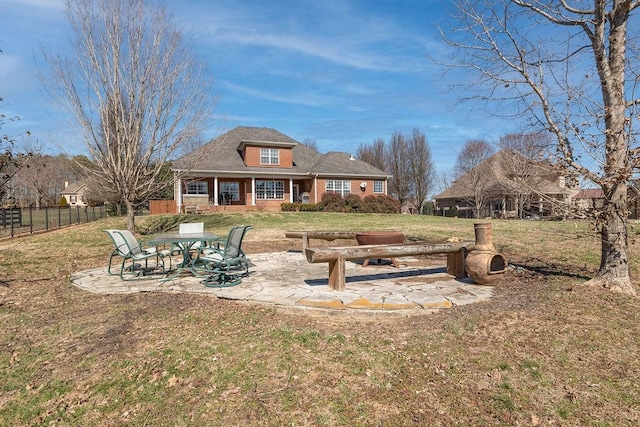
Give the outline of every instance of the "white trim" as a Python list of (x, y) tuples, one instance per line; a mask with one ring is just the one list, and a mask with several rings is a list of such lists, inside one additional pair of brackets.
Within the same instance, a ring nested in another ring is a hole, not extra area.
[(218, 199), (219, 195), (219, 191), (218, 184), (219, 186), (218, 180), (218, 176), (214, 176), (214, 194), (213, 196), (214, 206), (219, 206)]
[(294, 202), (293, 197), (293, 181), (290, 177), (289, 182), (289, 202), (292, 203)]
[[(182, 201), (182, 187), (181, 189), (182, 182), (181, 178), (177, 178), (177, 192), (176, 192), (177, 196), (177, 202), (176, 204), (177, 208), (177, 212), (175, 213), (181, 213)], [(176, 189), (174, 187), (174, 191), (176, 191)]]
[(251, 206), (256, 206), (256, 181), (255, 177), (251, 177), (252, 193), (252, 197)]

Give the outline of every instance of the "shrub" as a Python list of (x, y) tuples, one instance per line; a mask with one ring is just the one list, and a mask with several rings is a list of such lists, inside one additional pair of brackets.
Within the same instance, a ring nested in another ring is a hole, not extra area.
[(344, 199), (340, 194), (329, 192), (323, 194), (320, 204), (322, 205), (322, 211), (329, 212), (344, 212)]
[(281, 206), (281, 211), (286, 212), (292, 212), (299, 211), (301, 208), (301, 203), (282, 203)]
[(382, 195), (375, 197), (375, 212), (382, 213), (401, 213), (401, 206), (399, 202), (391, 197), (386, 195)]
[(301, 204), (300, 208), (300, 212), (318, 212), (322, 210), (320, 204)]
[(365, 197), (363, 202), (364, 206), (365, 212), (370, 213), (380, 213), (380, 207), (377, 202), (377, 196), (370, 195)]
[(351, 212), (355, 213), (360, 212), (366, 212), (365, 208), (366, 206), (360, 196), (355, 194), (349, 194), (344, 198), (343, 203), (343, 212)]
[(435, 207), (433, 202), (432, 201), (428, 201), (424, 203), (423, 208), (422, 214), (427, 215), (434, 215), (435, 211)]
[(64, 196), (61, 196), (59, 203), (59, 205), (61, 208), (65, 208), (69, 206), (67, 200)]

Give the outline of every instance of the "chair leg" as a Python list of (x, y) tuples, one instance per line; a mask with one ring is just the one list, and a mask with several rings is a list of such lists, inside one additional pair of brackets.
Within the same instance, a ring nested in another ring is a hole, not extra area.
[[(153, 270), (150, 270), (148, 264), (148, 259), (143, 260), (145, 261), (144, 268), (140, 268), (140, 270), (136, 272), (136, 266), (141, 264), (136, 262), (136, 259), (132, 258), (127, 258), (123, 259), (121, 266), (120, 276), (121, 280), (125, 281), (142, 280), (151, 280), (158, 279), (157, 275), (149, 274), (151, 275), (145, 275), (145, 271), (146, 272), (152, 271), (160, 269), (161, 273), (164, 273), (165, 270), (164, 265), (164, 260), (157, 256), (156, 264)], [(127, 267), (127, 259), (131, 260), (131, 264)], [(130, 269), (130, 274), (126, 273)]]
[(114, 254), (112, 253), (110, 256), (109, 260), (108, 269), (108, 274), (111, 275), (116, 275), (118, 274), (111, 271), (113, 258), (114, 258)]

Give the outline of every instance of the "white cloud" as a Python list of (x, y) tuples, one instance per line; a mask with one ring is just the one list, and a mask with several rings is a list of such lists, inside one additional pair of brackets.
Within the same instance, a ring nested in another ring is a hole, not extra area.
[[(267, 13), (259, 7), (238, 2), (224, 3), (197, 11), (200, 17), (197, 25), (190, 24), (185, 15), (191, 15), (192, 11), (181, 11), (185, 24), (190, 27), (192, 35), (214, 50), (223, 43), (225, 49), (234, 49), (228, 45), (233, 44), (281, 50), (284, 59), (293, 52), (336, 64), (363, 70), (386, 71), (415, 71), (425, 66), (428, 41), (420, 34), (395, 24), (384, 16), (376, 15), (370, 10), (355, 10), (343, 2), (314, 2), (301, 5), (291, 2), (284, 2), (289, 8), (282, 14), (272, 10)], [(273, 3), (268, 3), (269, 9), (273, 8)]]
[(315, 107), (322, 106), (326, 106), (331, 104), (335, 101), (330, 97), (324, 96), (314, 92), (296, 93), (275, 93), (271, 91), (262, 90), (224, 80), (226, 81), (217, 81), (223, 89), (226, 88), (238, 95), (238, 94), (270, 101), (299, 105)]

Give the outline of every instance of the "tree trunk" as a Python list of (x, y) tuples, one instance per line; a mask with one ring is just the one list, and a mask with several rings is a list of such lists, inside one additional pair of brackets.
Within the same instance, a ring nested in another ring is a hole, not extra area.
[(610, 199), (606, 199), (603, 212), (604, 216), (601, 227), (601, 262), (597, 276), (586, 282), (585, 285), (605, 288), (629, 294), (636, 295), (636, 291), (630, 280), (629, 270), (627, 220), (626, 211), (627, 189), (626, 185), (618, 184), (615, 189), (604, 188), (605, 194), (610, 190), (615, 195)]
[(134, 204), (127, 200), (124, 201), (127, 211), (127, 229), (133, 233), (134, 231), (135, 233), (135, 211)]

